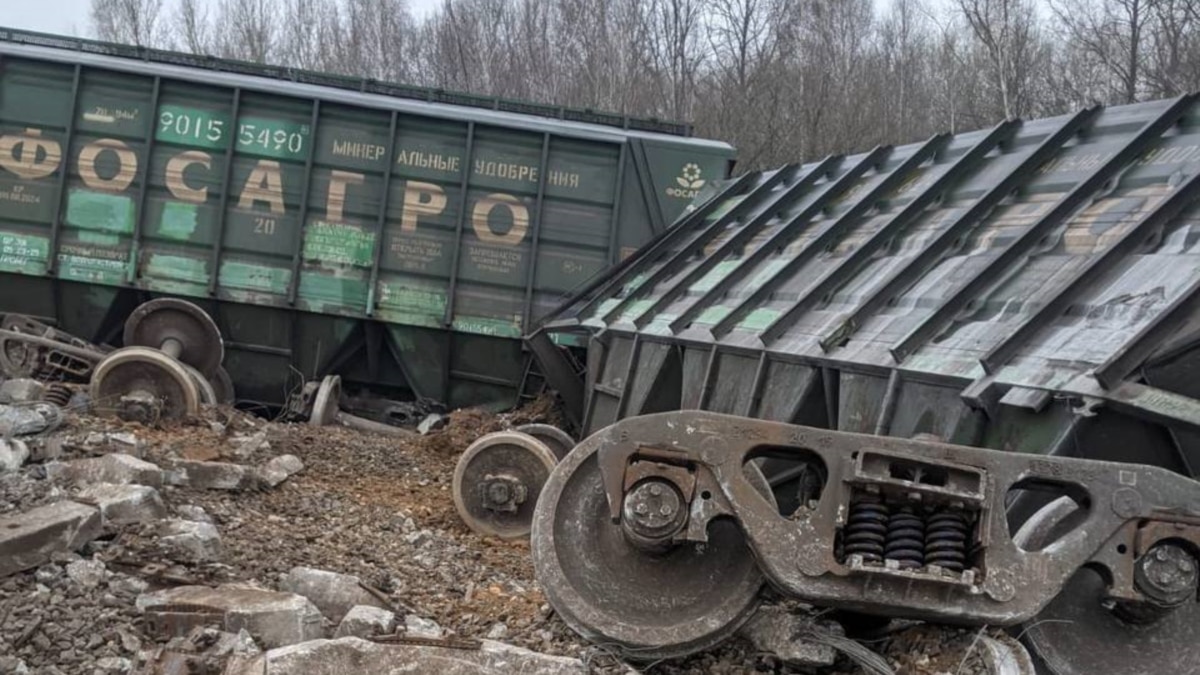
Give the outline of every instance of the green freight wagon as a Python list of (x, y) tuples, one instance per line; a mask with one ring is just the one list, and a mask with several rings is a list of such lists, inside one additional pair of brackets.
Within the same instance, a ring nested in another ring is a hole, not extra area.
[(138, 303), (162, 295), (191, 298), (213, 315), (226, 341), (226, 364), (241, 399), (278, 405), (298, 380), (338, 373), (348, 385), (393, 398), (431, 398), (455, 405), (514, 401), (527, 375), (519, 337), (562, 299), (665, 229), (707, 185), (729, 174), (734, 150), (724, 143), (692, 138), (684, 125), (403, 86), (0, 28), (0, 312), (29, 314), (94, 343), (118, 343), (123, 320)]

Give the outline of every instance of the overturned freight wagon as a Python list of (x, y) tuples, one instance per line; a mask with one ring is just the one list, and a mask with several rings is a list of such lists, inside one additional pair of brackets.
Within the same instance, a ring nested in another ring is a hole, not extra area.
[[(534, 553), (540, 578), (558, 612), (584, 634), (647, 658), (692, 652), (725, 637), (744, 619), (762, 577), (811, 602), (886, 614), (996, 625), (1036, 617), (1025, 634), (1050, 673), (1181, 672), (1195, 668), (1200, 490), (1168, 472), (1194, 478), (1200, 464), (1200, 111), (1195, 95), (1180, 99), (1083, 111), (1054, 119), (1004, 122), (992, 128), (742, 176), (607, 278), (573, 299), (528, 338), (531, 348), (588, 439), (555, 469), (534, 520)], [(763, 485), (740, 476), (741, 460), (758, 456), (783, 518), (771, 518), (748, 496)], [(564, 333), (589, 340), (585, 358), (555, 345)], [(738, 528), (697, 525), (732, 514)], [(698, 591), (712, 577), (726, 580), (719, 593)], [(708, 540), (708, 550), (678, 546)], [(1083, 564), (1103, 574), (1074, 573)]]
[(336, 372), (351, 390), (357, 385), (392, 398), (425, 397), (457, 405), (514, 401), (526, 375), (519, 336), (563, 297), (666, 228), (706, 184), (728, 175), (733, 150), (725, 144), (692, 138), (687, 126), (173, 53), (0, 29), (0, 312), (28, 314), (93, 343), (119, 343), (124, 318), (141, 302), (160, 295), (187, 296), (211, 314), (225, 339), (226, 363), (241, 400), (279, 405), (291, 384)]

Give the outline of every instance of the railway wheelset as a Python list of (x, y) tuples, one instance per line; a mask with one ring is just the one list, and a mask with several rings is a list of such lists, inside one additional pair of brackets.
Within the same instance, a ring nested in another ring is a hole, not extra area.
[[(223, 339), (215, 323), (203, 309), (183, 299), (161, 298), (141, 304), (125, 320), (123, 335), (124, 347), (117, 349), (95, 345), (27, 316), (11, 314), (0, 320), (0, 371), (8, 378), (30, 378), (52, 383), (85, 383), (95, 412), (148, 423), (196, 415), (202, 405), (233, 404), (235, 395), (231, 379), (222, 365), (224, 357)], [(66, 405), (70, 394), (55, 402)]]

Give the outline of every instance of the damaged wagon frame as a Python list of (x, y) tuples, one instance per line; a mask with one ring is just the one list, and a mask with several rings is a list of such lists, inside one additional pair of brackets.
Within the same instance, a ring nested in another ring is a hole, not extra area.
[[(706, 542), (710, 520), (732, 516), (741, 526), (767, 579), (779, 590), (813, 604), (907, 618), (972, 624), (1011, 625), (1033, 618), (1072, 574), (1085, 565), (1101, 566), (1111, 580), (1110, 598), (1121, 602), (1163, 604), (1142, 592), (1134, 562), (1161, 545), (1180, 546), (1191, 556), (1200, 555), (1200, 484), (1157, 467), (1002, 453), (927, 441), (848, 434), (698, 412), (679, 412), (628, 419), (584, 443), (599, 445), (597, 457), (613, 522), (637, 528), (621, 515), (639, 485), (655, 483), (678, 490), (685, 507), (674, 531), (661, 533), (658, 541), (675, 545)], [(874, 561), (860, 553), (836, 555), (854, 528), (856, 506), (865, 502), (961, 513), (969, 525), (966, 567), (958, 572), (931, 563), (911, 569), (892, 557)], [(1040, 486), (1069, 496), (1087, 515), (1051, 546), (1029, 552), (1018, 546), (1005, 517), (1005, 495), (1018, 486)], [(818, 462), (828, 478), (817, 498), (786, 517), (754, 487), (743, 468), (753, 460), (766, 457)], [(1194, 565), (1189, 600), (1196, 600)]]

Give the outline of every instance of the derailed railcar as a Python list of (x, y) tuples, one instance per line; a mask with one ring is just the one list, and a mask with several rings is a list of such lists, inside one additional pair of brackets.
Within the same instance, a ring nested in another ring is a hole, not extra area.
[[(648, 564), (622, 596), (603, 563), (576, 572), (575, 557), (622, 559), (627, 580), (647, 537), (656, 537), (694, 575), (728, 578), (753, 590), (758, 568), (776, 585), (812, 602), (892, 615), (994, 624), (1027, 619), (1061, 588), (1065, 589), (1025, 634), (1054, 673), (1173, 671), (1194, 668), (1197, 570), (1195, 537), (1200, 508), (1195, 484), (1127, 465), (1072, 463), (1064, 457), (1149, 464), (1193, 478), (1200, 463), (1200, 386), (1196, 330), (1200, 322), (1200, 106), (1192, 97), (1083, 111), (1054, 119), (1003, 122), (994, 128), (744, 175), (613, 275), (566, 303), (528, 342), (588, 439), (554, 471), (534, 523), (535, 560), (554, 607), (582, 633), (648, 657), (686, 653), (718, 641), (744, 619), (754, 592), (734, 588), (706, 600), (687, 587), (650, 591), (660, 579)], [(762, 485), (735, 475), (747, 457), (769, 458), (763, 467), (781, 511), (794, 519), (773, 521), (747, 495)], [(704, 525), (714, 515), (735, 515), (746, 537), (719, 530), (727, 561), (672, 546), (704, 539)], [(1172, 569), (1174, 614), (1140, 613), (1148, 597), (1161, 608), (1159, 562)], [(564, 333), (589, 340), (585, 359), (553, 345)], [(1171, 522), (1177, 542), (1157, 548), (1156, 518)], [(1024, 453), (1006, 456), (948, 447), (942, 443)], [(1109, 575), (1069, 577), (1085, 563)], [(678, 522), (640, 522), (660, 509)], [(1116, 535), (1117, 525), (1147, 538), (1135, 542)], [(674, 618), (656, 610), (669, 601), (679, 610)], [(813, 427), (870, 436), (824, 434)], [(748, 545), (760, 563), (747, 567)]]
[(560, 299), (666, 228), (707, 183), (727, 176), (733, 151), (725, 144), (687, 137), (691, 130), (681, 125), (402, 86), (0, 29), (0, 311), (32, 315), (92, 342), (117, 344), (123, 320), (138, 303), (160, 295), (190, 297), (213, 315), (226, 341), (226, 364), (241, 399), (279, 405), (291, 386), (329, 372), (390, 398), (425, 397), (456, 405), (514, 401), (526, 374), (519, 336)]

